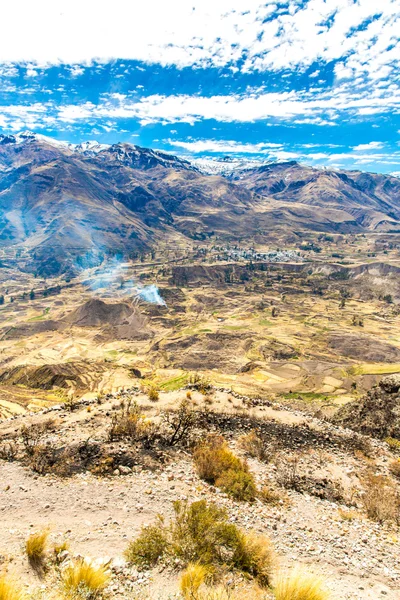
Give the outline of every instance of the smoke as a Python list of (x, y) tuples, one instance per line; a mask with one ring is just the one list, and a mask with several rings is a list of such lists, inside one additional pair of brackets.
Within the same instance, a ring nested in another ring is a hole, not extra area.
[(100, 267), (82, 270), (82, 277), (85, 277), (83, 284), (89, 287), (95, 294), (102, 295), (106, 292), (114, 297), (123, 298), (127, 297), (140, 299), (148, 303), (154, 304), (162, 306), (167, 306), (159, 291), (158, 287), (154, 284), (144, 285), (131, 277), (126, 277), (130, 264), (123, 261), (121, 257), (115, 256), (102, 264)]
[(166, 302), (164, 300), (161, 296), (158, 287), (154, 284), (153, 284), (139, 288), (138, 295), (144, 300), (149, 303), (166, 306)]

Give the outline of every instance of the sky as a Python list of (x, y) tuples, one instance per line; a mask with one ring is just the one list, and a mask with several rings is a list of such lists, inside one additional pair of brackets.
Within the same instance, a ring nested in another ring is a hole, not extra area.
[(296, 160), (310, 165), (400, 174), (400, 0), (266, 0), (154, 0), (146, 2), (135, 0), (14, 0), (0, 5), (0, 130), (3, 134), (29, 130), (74, 143), (92, 139), (104, 143), (127, 142), (194, 158), (231, 156), (259, 160)]

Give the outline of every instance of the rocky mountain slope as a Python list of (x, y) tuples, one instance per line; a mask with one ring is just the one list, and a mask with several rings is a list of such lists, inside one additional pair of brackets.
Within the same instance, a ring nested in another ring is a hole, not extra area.
[(388, 231), (399, 228), (398, 223), (400, 216), (400, 180), (394, 177), (357, 171), (332, 171), (325, 169), (315, 169), (292, 161), (284, 163), (267, 165), (256, 168), (244, 169), (231, 173), (230, 178), (241, 185), (260, 195), (273, 198), (278, 201), (343, 211), (352, 216), (357, 226), (372, 230)]
[(206, 239), (244, 239), (261, 241), (290, 234), (294, 230), (329, 231), (392, 231), (400, 228), (400, 181), (392, 177), (370, 174), (323, 171), (293, 163), (273, 164), (251, 169), (235, 169), (225, 176), (204, 173), (187, 161), (161, 152), (121, 143), (109, 146), (89, 142), (75, 146), (58, 142), (29, 132), (17, 135), (0, 135), (0, 247), (28, 252), (30, 257), (28, 267), (45, 274), (54, 274), (60, 272), (88, 253), (93, 254), (140, 251), (149, 248), (160, 240), (167, 241)]
[(381, 438), (393, 437), (394, 438), (400, 438), (400, 374), (394, 374), (383, 378), (378, 385), (373, 388), (364, 396), (345, 405), (335, 414), (334, 422), (342, 426), (347, 427), (368, 435)]

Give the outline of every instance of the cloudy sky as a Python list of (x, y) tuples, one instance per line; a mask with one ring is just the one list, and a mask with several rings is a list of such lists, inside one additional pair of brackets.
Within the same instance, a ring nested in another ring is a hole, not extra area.
[(63, 140), (74, 142), (93, 139), (107, 143), (123, 141), (195, 157), (225, 155), (271, 160), (299, 160), (305, 163), (400, 174), (400, 0), (193, 0), (14, 0), (0, 5), (0, 128), (3, 133), (28, 129)]

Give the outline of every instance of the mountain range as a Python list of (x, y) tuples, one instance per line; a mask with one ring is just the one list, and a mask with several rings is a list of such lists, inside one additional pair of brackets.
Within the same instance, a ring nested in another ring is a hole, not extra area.
[(76, 260), (102, 253), (129, 253), (147, 250), (162, 242), (191, 244), (193, 240), (244, 241), (262, 243), (285, 239), (290, 242), (300, 232), (380, 232), (400, 230), (400, 179), (391, 176), (351, 171), (317, 169), (294, 162), (248, 165), (239, 161), (232, 167), (211, 173), (201, 164), (161, 152), (125, 143), (118, 143), (110, 146), (89, 142), (76, 145), (60, 142), (29, 132), (14, 135), (0, 135), (0, 247), (6, 255), (14, 253), (28, 255), (27, 268), (49, 276), (72, 268)]

